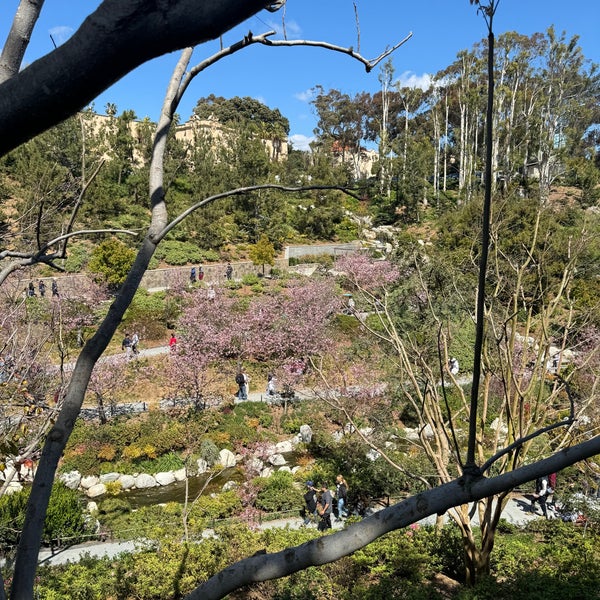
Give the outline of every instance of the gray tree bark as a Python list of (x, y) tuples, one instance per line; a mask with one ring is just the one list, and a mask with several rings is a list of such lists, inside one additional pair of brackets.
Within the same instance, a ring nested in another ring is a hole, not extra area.
[(461, 505), (506, 491), (545, 474), (557, 471), (600, 452), (600, 435), (586, 442), (560, 452), (547, 459), (490, 479), (465, 477), (419, 494), (359, 522), (338, 533), (318, 538), (294, 548), (289, 548), (277, 553), (255, 555), (230, 566), (214, 576), (186, 596), (185, 600), (218, 600), (235, 590), (247, 584), (283, 577), (307, 568), (332, 562), (352, 553), (385, 534), (416, 522), (432, 514), (442, 514), (452, 507)]
[(83, 108), (101, 92), (141, 64), (163, 54), (214, 39), (270, 4), (268, 0), (139, 0), (104, 0), (67, 42), (0, 85), (0, 155), (5, 153)]
[(12, 25), (0, 56), (0, 83), (2, 83), (15, 75), (19, 70), (33, 30), (43, 6), (44, 0), (21, 0), (17, 9)]

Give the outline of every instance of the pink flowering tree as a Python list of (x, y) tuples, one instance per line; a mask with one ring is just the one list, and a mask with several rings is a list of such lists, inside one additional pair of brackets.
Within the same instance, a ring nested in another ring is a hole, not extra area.
[(97, 406), (98, 414), (101, 424), (105, 424), (108, 420), (106, 410), (113, 407), (119, 394), (125, 390), (128, 382), (128, 359), (122, 356), (107, 356), (101, 358), (96, 364), (90, 378), (88, 387), (88, 391), (94, 398)]
[(228, 294), (224, 289), (216, 289), (214, 298), (203, 289), (194, 290), (186, 295), (183, 311), (178, 323), (178, 347), (170, 362), (170, 379), (176, 392), (194, 400), (197, 406), (202, 407), (207, 393), (217, 388), (224, 375), (231, 380), (234, 372), (223, 365), (250, 359), (268, 362), (276, 373), (279, 385), (293, 389), (305, 373), (308, 357), (324, 350), (330, 343), (327, 328), (329, 321), (340, 307), (339, 295), (330, 281), (301, 280), (293, 283), (278, 294), (253, 297), (249, 303)]
[(191, 399), (197, 408), (204, 408), (207, 395), (216, 390), (220, 381), (216, 368), (217, 364), (226, 359), (237, 359), (244, 355), (247, 327), (238, 300), (229, 296), (222, 288), (216, 288), (212, 297), (203, 289), (196, 289), (186, 295), (183, 310), (178, 322), (178, 342), (176, 351), (172, 354), (169, 366), (169, 379), (176, 394)]

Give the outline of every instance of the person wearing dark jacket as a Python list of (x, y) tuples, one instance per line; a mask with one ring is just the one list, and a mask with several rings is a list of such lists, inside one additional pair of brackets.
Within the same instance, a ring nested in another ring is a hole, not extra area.
[(324, 531), (332, 528), (331, 518), (332, 510), (332, 504), (333, 502), (331, 493), (327, 484), (325, 483), (320, 484), (321, 494), (317, 509), (321, 519), (318, 525), (319, 531)]
[(303, 512), (304, 519), (303, 524), (305, 526), (309, 525), (315, 518), (317, 514), (317, 500), (316, 491), (314, 487), (313, 481), (307, 481), (305, 485), (307, 489), (303, 497), (306, 506)]

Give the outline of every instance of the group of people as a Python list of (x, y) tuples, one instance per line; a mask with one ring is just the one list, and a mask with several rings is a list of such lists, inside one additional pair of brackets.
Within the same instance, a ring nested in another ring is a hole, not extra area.
[[(46, 289), (47, 289), (46, 284), (41, 278), (38, 283), (38, 290), (41, 297), (45, 297)], [(28, 297), (35, 297), (36, 293), (35, 286), (33, 282), (29, 282), (28, 287), (26, 293)], [(59, 297), (58, 284), (53, 278), (51, 286), (52, 297)]]
[[(198, 282), (202, 282), (204, 278), (205, 274), (202, 265), (197, 268), (194, 265), (190, 270), (190, 283), (193, 285)], [(226, 280), (231, 280), (233, 276), (233, 267), (229, 261), (226, 266), (224, 275), (225, 275)]]
[(127, 359), (131, 359), (133, 355), (136, 356), (139, 354), (139, 349), (138, 347), (140, 339), (137, 333), (132, 334), (126, 333), (121, 346), (123, 352), (125, 352)]
[(335, 491), (331, 490), (326, 482), (321, 483), (315, 486), (313, 481), (308, 481), (305, 483), (307, 490), (304, 495), (305, 508), (303, 511), (304, 520), (302, 525), (307, 526), (312, 522), (317, 522), (317, 527), (319, 531), (324, 531), (332, 528), (332, 523), (331, 519), (332, 515), (337, 515), (335, 520), (339, 521), (349, 516), (347, 508), (348, 485), (344, 477), (339, 473), (336, 478), (336, 482)]
[(191, 267), (190, 274), (190, 282), (191, 284), (195, 284), (197, 282), (201, 282), (204, 278), (205, 273), (202, 266), (198, 266), (198, 271), (195, 266)]

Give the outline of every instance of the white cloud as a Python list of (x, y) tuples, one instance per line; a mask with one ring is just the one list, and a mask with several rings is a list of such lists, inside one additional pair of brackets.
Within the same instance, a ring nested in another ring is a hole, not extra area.
[(302, 102), (304, 102), (308, 103), (314, 98), (315, 94), (313, 88), (310, 88), (310, 89), (294, 94), (294, 97)]
[(53, 40), (57, 47), (67, 41), (74, 31), (74, 29), (70, 27), (64, 26), (58, 26), (50, 29), (49, 33)]
[(405, 71), (399, 76), (398, 81), (399, 84), (404, 87), (415, 88), (419, 88), (423, 90), (427, 90), (431, 85), (433, 79), (431, 74), (425, 73), (421, 75), (418, 75), (410, 71)]
[(277, 21), (273, 19), (268, 19), (266, 23), (268, 27), (276, 31), (278, 35), (283, 36), (285, 32), (287, 39), (297, 39), (301, 37), (302, 31), (301, 27), (296, 20), (285, 20), (285, 30), (283, 25), (281, 21)]
[(288, 137), (289, 142), (293, 145), (293, 148), (297, 150), (307, 151), (311, 150), (309, 144), (316, 138), (312, 137), (309, 137), (305, 135), (301, 134), (294, 134)]

